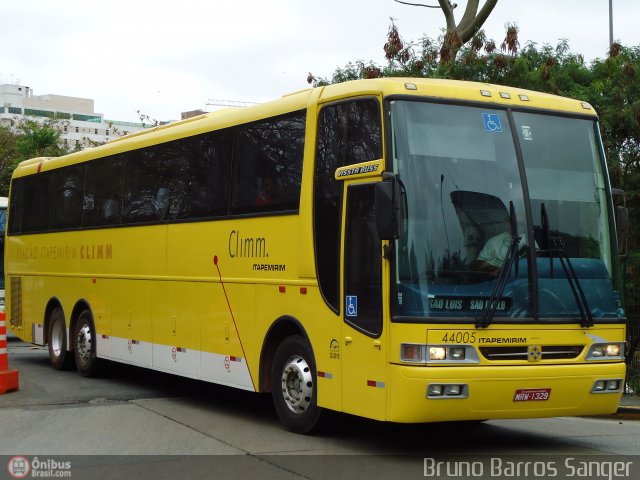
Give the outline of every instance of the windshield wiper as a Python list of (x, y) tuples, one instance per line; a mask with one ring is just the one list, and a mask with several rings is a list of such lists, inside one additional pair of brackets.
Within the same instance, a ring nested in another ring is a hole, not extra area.
[(569, 284), (579, 311), (581, 319), (580, 325), (583, 327), (590, 327), (594, 325), (594, 321), (589, 304), (570, 260), (566, 253), (564, 246), (564, 241), (559, 235), (552, 236), (545, 204), (541, 203), (541, 220), (546, 250), (537, 250), (537, 252), (548, 253), (550, 264), (550, 277), (553, 278), (553, 259), (558, 258)]
[(510, 201), (510, 221), (512, 241), (507, 255), (499, 272), (497, 279), (490, 297), (483, 311), (482, 316), (476, 321), (475, 328), (487, 328), (491, 323), (496, 313), (498, 306), (498, 301), (502, 296), (506, 287), (507, 279), (516, 258), (518, 254), (520, 242), (522, 237), (517, 234), (517, 223), (515, 210), (512, 201)]

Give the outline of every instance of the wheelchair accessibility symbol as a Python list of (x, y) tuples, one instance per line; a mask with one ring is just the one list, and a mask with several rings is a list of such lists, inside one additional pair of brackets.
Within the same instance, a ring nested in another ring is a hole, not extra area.
[(502, 133), (501, 123), (499, 114), (491, 113), (482, 113), (483, 120), (484, 126), (485, 131), (490, 132)]
[(347, 295), (346, 298), (346, 316), (351, 317), (355, 317), (358, 315), (357, 310), (358, 308), (357, 301), (358, 303), (357, 296), (353, 295)]

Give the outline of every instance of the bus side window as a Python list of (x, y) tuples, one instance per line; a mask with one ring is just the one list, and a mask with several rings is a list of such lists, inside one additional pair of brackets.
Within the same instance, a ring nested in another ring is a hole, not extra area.
[(51, 194), (52, 176), (50, 172), (45, 172), (27, 177), (23, 181), (23, 203), (21, 233), (43, 231), (49, 229), (49, 224), (51, 208)]
[(177, 143), (176, 158), (173, 177), (171, 181), (168, 218), (198, 218), (217, 217), (226, 215), (227, 209), (231, 156), (231, 130), (214, 131), (189, 139), (183, 140)]
[[(293, 113), (241, 126), (234, 130), (233, 169), (232, 180), (231, 213), (259, 213), (275, 211), (288, 211), (297, 210), (299, 206), (305, 133), (306, 111), (299, 111)], [(270, 198), (263, 194), (268, 183), (278, 193)]]
[(85, 167), (84, 165), (73, 165), (73, 166), (57, 169), (53, 171), (53, 200), (51, 226), (52, 229), (65, 228), (76, 228), (80, 226), (82, 221), (82, 214)]
[(152, 222), (164, 219), (168, 202), (167, 196), (170, 183), (172, 166), (175, 161), (174, 148), (169, 145), (161, 145), (131, 152), (127, 158), (125, 172), (125, 188), (123, 218), (125, 223), (141, 223)]
[(124, 156), (114, 156), (88, 163), (86, 175), (83, 220), (83, 226), (94, 226), (121, 224), (122, 193), (124, 174)]

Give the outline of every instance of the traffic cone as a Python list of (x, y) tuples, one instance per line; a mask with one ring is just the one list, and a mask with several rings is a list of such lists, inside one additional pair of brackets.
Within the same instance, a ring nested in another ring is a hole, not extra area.
[(18, 370), (9, 370), (8, 367), (7, 341), (6, 332), (6, 315), (4, 312), (0, 312), (0, 394), (19, 389), (18, 374)]

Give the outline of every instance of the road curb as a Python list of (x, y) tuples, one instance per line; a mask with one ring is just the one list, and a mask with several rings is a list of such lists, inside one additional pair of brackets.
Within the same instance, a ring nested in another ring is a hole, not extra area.
[(629, 413), (640, 414), (640, 406), (619, 406), (617, 412), (618, 413)]

